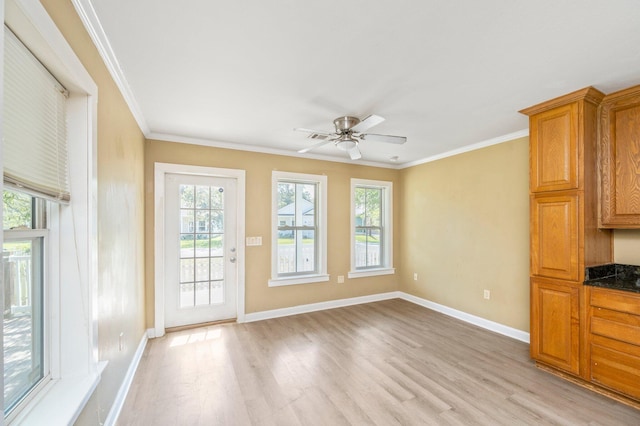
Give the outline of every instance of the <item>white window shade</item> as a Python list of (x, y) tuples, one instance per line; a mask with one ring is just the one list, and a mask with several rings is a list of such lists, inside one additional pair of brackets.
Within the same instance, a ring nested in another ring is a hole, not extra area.
[(4, 180), (7, 184), (41, 196), (63, 202), (70, 201), (65, 107), (66, 103), (66, 91), (5, 25), (4, 96), (4, 137), (3, 144), (4, 166)]

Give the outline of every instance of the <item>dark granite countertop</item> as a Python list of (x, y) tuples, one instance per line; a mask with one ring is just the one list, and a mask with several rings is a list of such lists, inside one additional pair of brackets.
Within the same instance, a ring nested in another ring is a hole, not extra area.
[(603, 265), (595, 266), (585, 268), (585, 279), (584, 284), (586, 285), (640, 293), (640, 266), (633, 265), (613, 264), (607, 264)]

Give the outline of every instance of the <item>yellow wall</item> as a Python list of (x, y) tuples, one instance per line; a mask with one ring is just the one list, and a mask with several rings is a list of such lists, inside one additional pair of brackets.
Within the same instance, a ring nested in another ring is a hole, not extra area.
[[(154, 247), (154, 162), (183, 164), (246, 170), (246, 236), (262, 236), (263, 246), (246, 247), (246, 265), (245, 300), (247, 313), (386, 292), (396, 290), (398, 285), (397, 275), (352, 279), (347, 278), (350, 260), (350, 178), (386, 180), (394, 183), (394, 213), (399, 211), (398, 183), (399, 174), (397, 170), (274, 155), (158, 141), (148, 139), (145, 152), (146, 220), (146, 243), (148, 248)], [(328, 271), (332, 278), (329, 282), (277, 287), (268, 287), (271, 263), (271, 175), (273, 170), (324, 175), (328, 176)], [(147, 326), (152, 328), (154, 315), (154, 252), (150, 249), (145, 253)], [(398, 233), (394, 237), (394, 265), (398, 264), (400, 256)], [(345, 284), (336, 284), (337, 275), (345, 275)], [(398, 215), (395, 214), (394, 228), (399, 228)]]
[[(529, 331), (529, 217), (528, 184), (528, 138), (523, 138), (402, 170), (401, 237), (400, 290), (440, 304), (524, 331)], [(491, 300), (483, 299), (483, 289), (491, 290)], [(413, 280), (413, 272), (418, 273), (418, 281)]]
[[(144, 138), (70, 1), (66, 0), (43, 0), (42, 3), (97, 85), (98, 91), (98, 280), (99, 358), (109, 362), (97, 390), (79, 419), (78, 424), (97, 425), (104, 421), (145, 330), (144, 317), (144, 274), (142, 262), (144, 255), (144, 223), (143, 176)], [(119, 351), (119, 335), (123, 332), (123, 350)]]
[(614, 262), (624, 264), (640, 265), (640, 230), (614, 230)]

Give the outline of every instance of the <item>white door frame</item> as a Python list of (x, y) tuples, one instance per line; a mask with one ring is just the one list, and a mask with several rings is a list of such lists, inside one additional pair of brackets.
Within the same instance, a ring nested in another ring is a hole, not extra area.
[(243, 322), (245, 314), (245, 185), (245, 170), (165, 163), (155, 162), (154, 167), (154, 204), (155, 208), (154, 235), (154, 271), (155, 275), (154, 282), (155, 292), (154, 303), (155, 307), (154, 332), (152, 337), (162, 337), (165, 333), (165, 316), (164, 312), (165, 292), (164, 260), (165, 240), (165, 202), (164, 198), (165, 186), (165, 178), (167, 173), (178, 174), (186, 174), (228, 178), (235, 179), (237, 183), (237, 269), (237, 322)]

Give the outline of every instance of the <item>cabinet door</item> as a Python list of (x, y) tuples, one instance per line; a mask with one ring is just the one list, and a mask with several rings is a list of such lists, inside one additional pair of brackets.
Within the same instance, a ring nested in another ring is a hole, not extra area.
[(538, 192), (558, 190), (578, 189), (578, 172), (577, 113), (577, 104), (576, 102), (530, 116), (530, 192)]
[(607, 96), (601, 106), (600, 160), (601, 176), (601, 208), (600, 223), (601, 227), (622, 228), (640, 228), (640, 130), (640, 85)]
[(550, 280), (531, 278), (531, 338), (530, 349), (532, 358), (578, 376), (579, 370), (580, 320), (579, 316), (580, 294), (581, 285), (577, 283), (573, 284)]
[(579, 247), (579, 226), (580, 192), (554, 194), (534, 194), (531, 198), (531, 224), (530, 228), (531, 256), (531, 275), (541, 276), (576, 281), (580, 280)]

